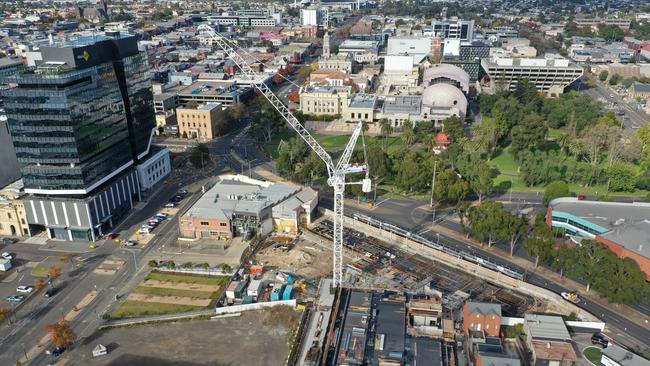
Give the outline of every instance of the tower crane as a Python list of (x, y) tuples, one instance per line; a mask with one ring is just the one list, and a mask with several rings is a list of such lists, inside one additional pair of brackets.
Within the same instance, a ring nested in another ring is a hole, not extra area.
[[(328, 176), (327, 184), (334, 189), (333, 265), (333, 275), (332, 288), (341, 287), (343, 278), (343, 233), (344, 211), (344, 195), (345, 185), (362, 184), (362, 192), (371, 192), (371, 183), (367, 164), (350, 164), (351, 157), (358, 138), (362, 133), (362, 123), (357, 124), (348, 143), (342, 155), (336, 163), (325, 149), (321, 146), (281, 100), (274, 94), (268, 85), (259, 80), (259, 76), (240, 54), (236, 52), (237, 47), (233, 42), (217, 33), (211, 26), (203, 24), (197, 28), (202, 35), (207, 36), (223, 50), (240, 70), (242, 74), (264, 97), (307, 144), (326, 164)], [(360, 182), (345, 182), (345, 175), (365, 172), (365, 178)], [(364, 144), (364, 158), (365, 156), (365, 142)]]

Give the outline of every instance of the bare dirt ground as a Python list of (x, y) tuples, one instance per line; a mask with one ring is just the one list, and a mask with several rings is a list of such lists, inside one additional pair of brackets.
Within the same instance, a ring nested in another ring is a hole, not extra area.
[(183, 305), (197, 306), (206, 307), (211, 304), (212, 299), (200, 299), (187, 297), (173, 296), (159, 296), (133, 293), (128, 295), (128, 300), (137, 301), (160, 303)]
[(142, 286), (173, 289), (186, 290), (200, 291), (207, 292), (214, 292), (220, 290), (221, 286), (200, 284), (196, 284), (186, 283), (178, 281), (163, 281), (151, 279), (147, 279), (141, 284)]
[(281, 242), (274, 243), (256, 254), (256, 258), (258, 262), (266, 267), (275, 267), (280, 270), (292, 272), (302, 277), (311, 279), (329, 275), (332, 269), (332, 255), (331, 250), (329, 251), (313, 243), (299, 239), (292, 245), (286, 245)]
[[(67, 365), (84, 365), (175, 366), (197, 366), (201, 365), (230, 366), (277, 366), (284, 365), (289, 349), (288, 341), (290, 330), (298, 324), (300, 313), (288, 308), (279, 308), (268, 311), (245, 312), (239, 317), (214, 320), (202, 320), (121, 328), (98, 332), (81, 344), (76, 344), (69, 354), (70, 361)], [(109, 354), (96, 358), (92, 358), (92, 349), (98, 344), (103, 344), (108, 348)]]

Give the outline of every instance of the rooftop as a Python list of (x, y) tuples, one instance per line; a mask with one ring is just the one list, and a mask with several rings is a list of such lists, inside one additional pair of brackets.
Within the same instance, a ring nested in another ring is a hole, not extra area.
[(494, 314), (500, 317), (502, 313), (501, 310), (501, 305), (492, 303), (474, 302), (467, 302), (466, 304), (468, 308), (468, 314), (474, 314), (479, 313), (485, 315), (490, 314)]
[(650, 84), (635, 82), (633, 85), (633, 91), (636, 92), (650, 93)]
[(547, 341), (533, 340), (532, 343), (535, 355), (537, 360), (566, 361), (576, 362), (578, 358), (571, 342), (559, 342)]
[(607, 348), (602, 350), (602, 354), (622, 366), (650, 366), (650, 361), (627, 350), (615, 344), (610, 343)]
[(534, 314), (525, 314), (524, 318), (525, 320), (525, 324), (529, 333), (533, 340), (558, 340), (562, 341), (571, 340), (571, 337), (562, 318), (558, 316), (550, 316)]
[(376, 94), (367, 94), (359, 93), (353, 95), (351, 99), (349, 104), (349, 108), (360, 108), (367, 109), (374, 108), (376, 101)]
[(219, 181), (200, 198), (183, 216), (211, 219), (224, 220), (230, 219), (234, 212), (256, 214), (266, 207), (276, 204), (298, 191), (301, 187), (278, 183), (272, 184), (265, 182), (252, 180), (243, 176), (221, 176)]
[(586, 221), (591, 224), (592, 229), (602, 237), (623, 246), (627, 249), (650, 259), (650, 204), (641, 202), (627, 203), (578, 200), (577, 198), (562, 198), (551, 201), (550, 206), (554, 212), (562, 212)]
[(233, 86), (228, 88), (215, 85), (212, 81), (197, 81), (189, 85), (179, 85), (171, 87), (166, 92), (181, 95), (210, 95), (214, 96), (223, 95), (229, 95), (244, 94), (251, 87), (245, 86)]

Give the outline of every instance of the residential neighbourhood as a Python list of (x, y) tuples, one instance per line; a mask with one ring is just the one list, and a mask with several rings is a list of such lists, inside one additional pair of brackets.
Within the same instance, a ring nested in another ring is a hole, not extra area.
[(480, 0), (456, 1), (400, 0), (200, 1), (134, 0), (9, 0), (0, 3), (0, 365), (229, 365), (650, 366), (650, 3), (643, 0), (603, 1)]

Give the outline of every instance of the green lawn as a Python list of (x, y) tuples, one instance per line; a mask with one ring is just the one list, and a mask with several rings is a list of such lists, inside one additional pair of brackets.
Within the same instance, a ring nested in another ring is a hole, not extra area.
[(497, 168), (500, 172), (500, 174), (505, 175), (518, 175), (518, 165), (515, 160), (513, 155), (509, 151), (505, 150), (497, 156), (490, 160), (489, 164), (493, 167)]
[(594, 347), (588, 347), (583, 350), (583, 352), (584, 356), (592, 363), (597, 366), (601, 366), (601, 355), (602, 353), (600, 348)]
[(567, 132), (563, 131), (565, 130), (555, 129), (549, 129), (548, 136), (549, 138), (556, 139), (562, 136), (567, 135)]
[(35, 277), (40, 277), (44, 278), (47, 277), (48, 273), (48, 268), (46, 267), (37, 266), (33, 268), (31, 272), (31, 275)]
[(204, 308), (199, 306), (181, 305), (138, 301), (128, 300), (123, 303), (111, 314), (111, 317), (116, 318), (130, 318), (144, 316), (169, 314), (185, 312), (202, 309)]
[[(494, 186), (502, 188), (504, 192), (510, 191), (510, 183), (512, 180), (512, 192), (540, 192), (542, 195), (546, 187), (542, 186), (527, 187), (519, 178), (518, 166), (513, 156), (507, 149), (489, 161), (490, 166), (497, 168), (501, 172), (494, 180)], [(602, 195), (607, 191), (606, 184), (595, 185), (590, 187), (583, 187), (577, 184), (569, 183), (569, 187), (571, 191), (577, 194), (582, 194), (591, 196)], [(638, 190), (633, 192), (609, 192), (608, 196), (613, 197), (644, 197), (649, 193), (643, 190)]]
[(229, 281), (229, 277), (207, 277), (187, 275), (179, 274), (175, 274), (156, 272), (150, 272), (146, 279), (150, 279), (162, 281), (179, 282), (195, 284), (212, 285), (221, 286), (225, 286)]
[(173, 296), (194, 298), (203, 299), (210, 299), (214, 298), (220, 294), (220, 291), (211, 292), (205, 291), (201, 291), (178, 289), (163, 288), (144, 286), (138, 286), (133, 292), (135, 293), (148, 295), (159, 296)]

